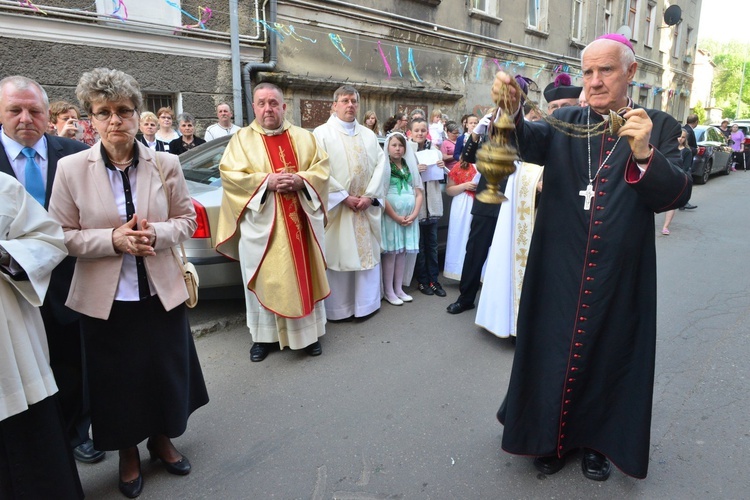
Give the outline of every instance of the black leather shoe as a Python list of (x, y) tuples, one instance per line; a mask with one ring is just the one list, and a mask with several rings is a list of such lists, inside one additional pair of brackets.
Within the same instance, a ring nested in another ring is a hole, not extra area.
[(434, 291), (433, 290), (429, 285), (425, 285), (421, 283), (418, 286), (418, 290), (422, 293), (429, 296), (434, 295)]
[[(123, 495), (129, 498), (136, 498), (141, 494), (143, 487), (143, 479), (140, 467), (140, 459), (137, 448), (135, 448), (135, 458), (138, 462), (138, 476), (134, 479), (126, 482), (121, 479), (118, 482), (118, 487)], [(122, 450), (120, 453), (120, 470), (122, 467)]]
[(139, 470), (139, 474), (137, 478), (131, 481), (127, 482), (120, 480), (118, 484), (119, 489), (123, 495), (129, 498), (134, 498), (138, 497), (141, 493), (143, 488), (143, 479), (142, 475)]
[(689, 210), (697, 208), (697, 205), (693, 205), (689, 203), (688, 203), (682, 207), (679, 208), (679, 210)]
[(430, 283), (430, 287), (435, 295), (439, 296), (440, 297), (444, 297), (447, 295), (443, 288), (442, 287), (439, 282), (433, 282), (435, 283)]
[(534, 457), (533, 463), (534, 467), (540, 472), (546, 475), (551, 475), (560, 471), (565, 465), (565, 457), (550, 456)]
[(318, 356), (322, 354), (322, 347), (319, 341), (316, 341), (316, 342), (305, 347), (304, 349), (309, 356)]
[(611, 465), (608, 459), (603, 455), (591, 449), (584, 449), (582, 463), (582, 469), (583, 475), (589, 479), (597, 481), (604, 481), (609, 478), (611, 470)]
[(183, 454), (181, 459), (175, 462), (168, 462), (161, 458), (152, 446), (150, 437), (146, 444), (150, 455), (150, 461), (154, 462), (160, 459), (166, 471), (171, 474), (184, 476), (189, 474), (191, 470), (191, 465), (188, 459)]
[(447, 312), (451, 314), (459, 314), (467, 310), (475, 309), (475, 305), (473, 303), (469, 304), (463, 304), (457, 300), (446, 308)]
[(87, 439), (86, 441), (73, 449), (74, 458), (78, 461), (84, 463), (96, 463), (104, 459), (106, 453), (103, 451), (95, 450), (92, 439)]
[(250, 358), (252, 362), (258, 362), (262, 361), (266, 358), (269, 353), (271, 348), (271, 344), (267, 343), (261, 343), (256, 342), (252, 346), (250, 350)]

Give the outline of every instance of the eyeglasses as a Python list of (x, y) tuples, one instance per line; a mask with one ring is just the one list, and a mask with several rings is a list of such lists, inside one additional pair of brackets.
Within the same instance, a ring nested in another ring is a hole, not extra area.
[(358, 100), (356, 98), (352, 99), (346, 98), (342, 98), (337, 101), (339, 102), (346, 105), (351, 104), (356, 105), (358, 104)]
[(116, 114), (119, 118), (123, 120), (127, 119), (132, 118), (137, 110), (133, 108), (120, 108), (113, 113), (112, 111), (106, 109), (92, 114), (93, 117), (100, 121), (105, 121), (110, 120), (113, 114)]

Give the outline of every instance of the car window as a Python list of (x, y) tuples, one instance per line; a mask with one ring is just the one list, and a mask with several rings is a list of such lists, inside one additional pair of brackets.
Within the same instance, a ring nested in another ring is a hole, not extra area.
[(187, 180), (210, 185), (221, 185), (219, 166), (223, 153), (223, 148), (220, 150), (212, 149), (204, 152), (204, 154), (195, 156), (182, 162), (182, 167), (184, 175)]
[(707, 129), (697, 129), (695, 130), (696, 134), (696, 140), (697, 142), (701, 142), (704, 141), (704, 137)]
[(719, 142), (721, 143), (725, 142), (723, 134), (716, 129), (714, 128), (709, 128), (707, 131), (707, 141), (715, 142)]

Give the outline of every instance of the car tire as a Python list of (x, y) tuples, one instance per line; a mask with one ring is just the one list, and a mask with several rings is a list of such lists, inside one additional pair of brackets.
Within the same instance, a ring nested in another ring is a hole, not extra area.
[(706, 183), (710, 174), (710, 168), (708, 162), (703, 164), (703, 167), (698, 173), (694, 167), (693, 172), (693, 180), (694, 184), (698, 185)]
[(702, 174), (700, 184), (705, 184), (708, 182), (710, 175), (712, 171), (713, 163), (713, 159), (711, 159), (707, 161)]

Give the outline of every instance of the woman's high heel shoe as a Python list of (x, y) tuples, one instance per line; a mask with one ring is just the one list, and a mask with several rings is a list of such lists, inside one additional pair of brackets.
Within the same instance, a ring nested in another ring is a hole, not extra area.
[(188, 459), (183, 454), (181, 459), (176, 462), (169, 463), (159, 456), (155, 448), (152, 444), (151, 438), (149, 438), (147, 442), (147, 448), (149, 452), (151, 462), (161, 460), (167, 472), (176, 475), (188, 475), (191, 470), (191, 465)]
[(120, 477), (118, 484), (119, 489), (123, 495), (129, 498), (134, 498), (138, 497), (141, 493), (143, 489), (143, 477), (140, 468), (140, 458), (136, 447), (136, 455), (139, 463), (138, 472), (138, 476), (134, 479), (130, 481), (125, 482)]

